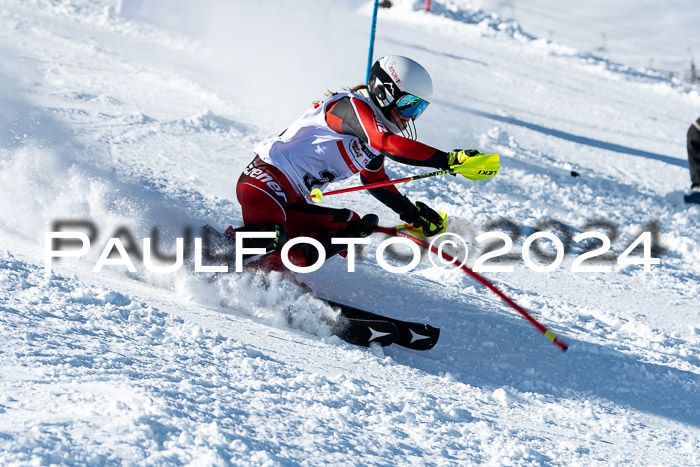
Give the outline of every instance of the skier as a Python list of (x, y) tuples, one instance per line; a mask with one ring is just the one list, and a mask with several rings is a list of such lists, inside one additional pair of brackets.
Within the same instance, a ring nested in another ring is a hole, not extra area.
[[(336, 209), (313, 204), (308, 196), (315, 187), (323, 191), (329, 183), (339, 181), (359, 173), (363, 184), (389, 180), (384, 167), (385, 157), (409, 165), (446, 169), (463, 163), (470, 157), (480, 153), (475, 150), (456, 150), (445, 152), (416, 141), (415, 119), (427, 109), (433, 91), (431, 78), (426, 70), (411, 58), (395, 55), (379, 58), (372, 66), (368, 84), (332, 94), (317, 102), (278, 136), (258, 143), (254, 148), (255, 158), (244, 170), (238, 181), (236, 191), (246, 231), (274, 231), (277, 237), (265, 242), (264, 247), (279, 249), (289, 237), (307, 236), (316, 238), (326, 250), (327, 257), (346, 252), (346, 246), (330, 243), (332, 237), (364, 237), (372, 234), (377, 227), (378, 217), (372, 213), (362, 217), (348, 209)], [(414, 203), (392, 186), (370, 189), (371, 194), (398, 214), (401, 219), (420, 228), (427, 237), (443, 231), (443, 218), (435, 211), (420, 200)], [(318, 259), (317, 248), (307, 244), (298, 244), (289, 250), (289, 260), (300, 267), (315, 264)], [(228, 235), (233, 235), (233, 228), (229, 226)]]
[(685, 196), (686, 202), (693, 203), (700, 203), (700, 118), (698, 118), (690, 127), (687, 134), (687, 151), (689, 162), (691, 181), (691, 193)]

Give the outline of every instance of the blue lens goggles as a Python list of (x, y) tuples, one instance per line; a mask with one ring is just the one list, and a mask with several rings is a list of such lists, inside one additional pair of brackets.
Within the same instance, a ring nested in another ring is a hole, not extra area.
[(396, 106), (402, 116), (409, 118), (415, 118), (422, 114), (430, 103), (416, 96), (408, 94), (406, 94), (397, 100)]

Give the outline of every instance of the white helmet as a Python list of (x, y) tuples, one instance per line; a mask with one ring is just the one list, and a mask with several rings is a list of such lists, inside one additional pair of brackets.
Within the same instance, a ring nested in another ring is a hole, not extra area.
[(394, 108), (398, 108), (399, 112), (405, 117), (410, 117), (412, 121), (421, 114), (427, 107), (433, 91), (432, 81), (427, 71), (417, 62), (407, 57), (396, 55), (388, 55), (377, 60), (372, 66), (368, 83), (369, 93), (373, 102), (380, 110), (387, 120), (392, 121), (391, 114)]

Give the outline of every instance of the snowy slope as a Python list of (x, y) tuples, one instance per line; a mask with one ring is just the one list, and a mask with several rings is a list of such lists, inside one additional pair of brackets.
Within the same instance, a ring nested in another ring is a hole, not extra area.
[[(352, 0), (336, 5), (312, 0), (245, 5), (215, 0), (202, 2), (108, 1), (0, 1), (0, 239), (0, 463), (277, 464), (607, 464), (695, 465), (700, 451), (700, 323), (697, 301), (700, 291), (700, 207), (683, 205), (682, 196), (689, 186), (684, 133), (700, 111), (698, 88), (537, 38), (526, 29), (461, 1), (434, 2), (434, 15), (418, 11), (420, 2), (400, 1), (380, 14), (375, 54), (397, 53), (413, 56), (433, 73), (436, 99), (419, 123), (420, 139), (441, 148), (476, 147), (502, 154), (501, 174), (481, 184), (455, 178), (422, 180), (402, 187), (412, 199), (424, 200), (453, 219), (451, 228), (471, 241), (470, 265), (480, 252), (472, 239), (507, 218), (522, 231), (513, 251), (519, 254), (525, 236), (554, 219), (574, 235), (601, 218), (620, 232), (611, 249), (618, 256), (648, 223), (657, 222), (662, 251), (660, 264), (645, 274), (640, 266), (614, 267), (611, 272), (573, 273), (570, 266), (583, 247), (574, 245), (561, 266), (549, 273), (534, 273), (518, 259), (512, 272), (484, 274), (571, 344), (569, 352), (561, 354), (504, 303), (462, 274), (424, 262), (408, 275), (395, 276), (381, 269), (373, 257), (377, 237), (352, 274), (338, 257), (302, 279), (327, 297), (401, 318), (426, 321), (443, 329), (438, 347), (421, 353), (398, 348), (358, 349), (331, 337), (317, 318), (332, 311), (276, 275), (268, 278), (233, 274), (212, 282), (183, 270), (172, 274), (128, 273), (120, 266), (91, 271), (108, 237), (123, 226), (139, 241), (158, 226), (165, 250), (187, 226), (241, 224), (234, 186), (255, 142), (278, 132), (325, 91), (363, 81), (370, 3)], [(86, 219), (98, 226), (98, 239), (84, 259), (58, 262), (52, 276), (44, 278), (43, 235), (59, 219)], [(328, 198), (329, 205), (379, 214), (383, 225), (399, 222), (394, 214), (364, 193)], [(393, 177), (416, 171), (393, 163), (387, 169)], [(296, 314), (301, 330), (286, 326), (286, 310)]]
[(694, 60), (697, 67), (700, 50), (700, 36), (696, 31), (697, 18), (693, 11), (698, 5), (692, 0), (619, 0), (612, 2), (601, 0), (590, 0), (583, 2), (572, 0), (562, 0), (555, 2), (548, 0), (477, 0), (475, 5), (526, 26), (528, 32), (538, 37), (546, 38), (575, 48), (581, 51), (637, 67), (658, 69), (682, 78), (689, 72), (690, 61)]

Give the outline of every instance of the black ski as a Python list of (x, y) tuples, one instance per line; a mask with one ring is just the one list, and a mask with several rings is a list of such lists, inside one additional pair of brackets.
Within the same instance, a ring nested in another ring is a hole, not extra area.
[(366, 347), (372, 344), (377, 344), (383, 347), (390, 345), (395, 342), (396, 337), (400, 334), (396, 325), (387, 320), (383, 320), (348, 317), (341, 312), (340, 315), (331, 327), (332, 334), (351, 344)]
[(322, 299), (332, 307), (339, 308), (341, 312), (338, 324), (331, 330), (340, 338), (355, 345), (368, 346), (374, 343), (384, 346), (395, 344), (415, 350), (428, 350), (434, 347), (439, 337), (440, 329), (423, 323), (404, 321), (380, 315), (329, 300)]

